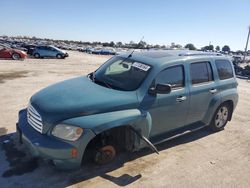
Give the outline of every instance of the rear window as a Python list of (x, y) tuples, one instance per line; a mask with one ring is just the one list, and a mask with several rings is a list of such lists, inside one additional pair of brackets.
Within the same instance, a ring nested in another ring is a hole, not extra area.
[(213, 80), (213, 76), (211, 66), (209, 62), (195, 62), (197, 63), (192, 63), (190, 68), (191, 78), (192, 84), (199, 84), (212, 81)]
[(217, 69), (220, 80), (223, 80), (228, 79), (233, 77), (233, 70), (230, 62), (226, 60), (216, 60), (215, 62)]

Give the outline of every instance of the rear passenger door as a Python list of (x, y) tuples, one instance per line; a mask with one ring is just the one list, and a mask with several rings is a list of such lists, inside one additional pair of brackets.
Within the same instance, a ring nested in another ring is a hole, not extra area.
[(190, 102), (188, 116), (187, 120), (187, 124), (190, 124), (198, 122), (202, 122), (209, 107), (210, 103), (214, 96), (217, 92), (217, 85), (214, 79), (213, 71), (211, 62), (209, 61), (202, 61), (198, 62), (192, 62), (189, 64), (190, 88)]

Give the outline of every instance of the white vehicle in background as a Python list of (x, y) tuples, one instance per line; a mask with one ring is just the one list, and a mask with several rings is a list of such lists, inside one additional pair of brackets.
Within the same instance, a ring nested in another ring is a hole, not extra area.
[(92, 52), (92, 54), (105, 55), (116, 55), (116, 52), (114, 48), (106, 48), (96, 47), (98, 48), (94, 48)]

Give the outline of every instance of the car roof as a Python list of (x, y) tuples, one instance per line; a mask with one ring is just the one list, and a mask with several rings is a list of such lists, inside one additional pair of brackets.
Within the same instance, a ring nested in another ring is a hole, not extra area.
[[(175, 62), (178, 62), (186, 60), (209, 59), (213, 58), (220, 59), (228, 59), (227, 57), (219, 53), (213, 52), (194, 51), (188, 50), (144, 50), (146, 51), (137, 52), (139, 51), (134, 51), (131, 57), (131, 59), (148, 64), (154, 66), (163, 66), (167, 64), (171, 64)], [(126, 53), (119, 55), (122, 57), (128, 57), (131, 52), (130, 53)]]

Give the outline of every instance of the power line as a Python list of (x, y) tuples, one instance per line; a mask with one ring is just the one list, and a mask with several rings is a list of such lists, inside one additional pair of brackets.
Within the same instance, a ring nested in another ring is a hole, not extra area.
[(247, 51), (248, 44), (250, 33), (250, 26), (249, 26), (248, 30), (249, 28), (248, 33), (248, 34), (246, 43), (244, 55), (243, 61), (244, 63)]

